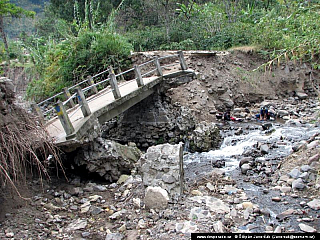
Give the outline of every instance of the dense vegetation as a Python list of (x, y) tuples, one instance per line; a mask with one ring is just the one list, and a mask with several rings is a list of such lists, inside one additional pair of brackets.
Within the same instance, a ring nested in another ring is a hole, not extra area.
[[(266, 60), (267, 66), (291, 59), (310, 62), (315, 69), (320, 67), (319, 58), (320, 42), (319, 44), (320, 6), (319, 1), (315, 0), (302, 1), (272, 0), (255, 1), (249, 0), (129, 0), (49, 0), (46, 5), (40, 5), (43, 1), (32, 0), (10, 1), (17, 4), (24, 3), (23, 7), (27, 7), (26, 2), (31, 2), (34, 9), (27, 9), (37, 11), (36, 20), (31, 31), (27, 28), (19, 33), (18, 40), (11, 41), (9, 50), (11, 58), (18, 58), (21, 63), (30, 66), (31, 72), (35, 77), (29, 88), (28, 97), (38, 101), (88, 76), (98, 72), (115, 63), (114, 58), (118, 59), (117, 65), (124, 69), (128, 66), (128, 57), (131, 50), (138, 51), (159, 50), (223, 50), (241, 46), (249, 45), (270, 59)], [(6, 27), (12, 35), (15, 31), (11, 25)], [(1, 57), (5, 58), (4, 50)]]

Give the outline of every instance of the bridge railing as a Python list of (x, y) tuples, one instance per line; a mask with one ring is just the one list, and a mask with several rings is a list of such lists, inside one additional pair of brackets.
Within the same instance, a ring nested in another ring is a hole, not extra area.
[[(111, 66), (109, 68), (91, 77), (91, 76), (77, 84), (68, 88), (64, 88), (63, 92), (61, 92), (39, 103), (32, 106), (38, 115), (39, 115), (43, 122), (45, 122), (45, 116), (50, 116), (51, 113), (56, 112), (56, 117), (58, 117), (65, 131), (67, 136), (72, 135), (75, 131), (72, 123), (70, 119), (79, 109), (81, 109), (83, 116), (87, 117), (91, 115), (91, 111), (88, 103), (92, 101), (103, 94), (106, 94), (112, 92), (115, 100), (122, 98), (119, 88), (135, 80), (139, 88), (144, 85), (143, 78), (154, 76), (163, 76), (163, 70), (164, 70), (175, 65), (180, 65), (180, 70), (187, 70), (187, 65), (184, 58), (183, 52), (180, 51), (176, 54), (160, 57), (156, 57), (153, 59), (120, 73), (116, 74)], [(65, 101), (58, 100), (53, 106), (47, 110), (43, 111), (40, 110), (40, 106), (53, 101), (64, 95)], [(123, 79), (133, 76), (133, 72), (135, 77), (133, 79), (126, 81)], [(124, 80), (124, 83), (118, 84), (117, 79)], [(98, 79), (101, 81), (95, 82), (93, 79)], [(175, 61), (172, 63), (172, 58)]]

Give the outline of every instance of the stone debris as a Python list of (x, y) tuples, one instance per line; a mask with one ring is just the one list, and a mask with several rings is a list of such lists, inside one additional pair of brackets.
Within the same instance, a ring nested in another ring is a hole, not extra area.
[(67, 226), (66, 229), (67, 232), (83, 229), (85, 229), (88, 223), (87, 220), (76, 219)]
[(146, 208), (151, 209), (164, 209), (166, 208), (168, 204), (169, 198), (168, 192), (164, 189), (160, 187), (148, 187), (146, 190), (146, 192), (144, 200)]
[(316, 210), (320, 210), (320, 199), (313, 199), (313, 200), (307, 203), (307, 204), (311, 209)]
[(305, 224), (301, 223), (300, 225), (299, 223), (299, 228), (304, 232), (310, 233), (314, 233), (318, 231), (314, 228)]
[[(128, 146), (119, 144), (114, 141), (106, 140), (101, 138), (97, 138), (96, 140), (92, 142), (88, 145), (84, 145), (81, 150), (77, 152), (77, 156), (75, 157), (74, 162), (79, 166), (85, 166), (88, 171), (92, 173), (98, 173), (102, 177), (111, 182), (117, 181), (124, 172), (121, 171), (129, 169), (127, 170), (133, 169), (135, 164), (139, 159), (141, 155), (141, 151), (137, 147), (133, 146)], [(106, 191), (102, 186), (98, 186), (100, 191)]]

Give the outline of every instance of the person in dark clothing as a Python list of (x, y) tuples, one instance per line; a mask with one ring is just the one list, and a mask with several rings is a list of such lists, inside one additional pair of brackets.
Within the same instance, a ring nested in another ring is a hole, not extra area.
[(226, 121), (230, 121), (231, 120), (230, 111), (226, 111), (224, 114), (223, 119)]
[(268, 111), (267, 107), (262, 107), (260, 110), (260, 120), (267, 120), (268, 116)]

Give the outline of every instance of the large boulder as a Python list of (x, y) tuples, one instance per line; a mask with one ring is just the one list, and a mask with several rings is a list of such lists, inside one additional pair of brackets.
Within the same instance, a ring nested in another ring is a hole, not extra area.
[(148, 148), (147, 152), (140, 158), (138, 166), (138, 170), (142, 176), (143, 184), (150, 187), (160, 187), (167, 191), (170, 197), (176, 199), (183, 193), (184, 170), (183, 167), (183, 151), (182, 144), (177, 144), (173, 145), (167, 144), (162, 144)]
[(84, 146), (78, 151), (74, 161), (76, 165), (81, 166), (85, 165), (89, 172), (94, 173), (98, 173), (102, 177), (112, 182), (117, 181), (122, 174), (129, 174), (142, 154), (140, 150), (133, 144), (129, 146), (120, 144), (109, 140), (98, 138), (92, 142), (88, 145)]
[(144, 202), (147, 209), (164, 209), (166, 208), (168, 204), (169, 198), (168, 194), (166, 190), (160, 187), (148, 187), (146, 190)]
[(202, 122), (198, 124), (197, 124), (194, 131), (192, 133), (190, 139), (190, 149), (191, 151), (200, 152), (212, 150), (218, 148), (220, 144), (221, 140), (219, 128), (217, 127), (215, 123)]

